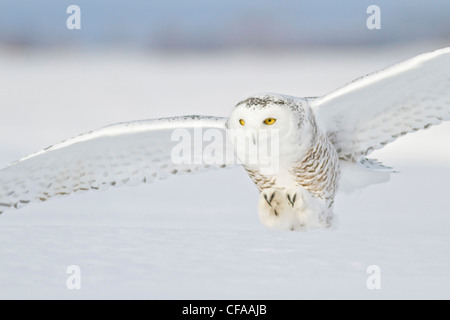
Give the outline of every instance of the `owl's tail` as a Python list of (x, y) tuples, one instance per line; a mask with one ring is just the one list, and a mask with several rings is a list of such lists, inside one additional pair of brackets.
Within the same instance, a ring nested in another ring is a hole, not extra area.
[(339, 184), (339, 191), (346, 193), (350, 193), (373, 184), (380, 184), (389, 181), (392, 173), (396, 173), (399, 172), (390, 167), (385, 166), (376, 160), (364, 158), (358, 162), (353, 162), (341, 160), (340, 164), (341, 170), (341, 176)]

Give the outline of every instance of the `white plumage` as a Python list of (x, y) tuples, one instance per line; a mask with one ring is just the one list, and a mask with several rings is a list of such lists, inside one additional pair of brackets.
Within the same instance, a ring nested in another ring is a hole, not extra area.
[(87, 133), (65, 141), (22, 159), (12, 164), (0, 171), (0, 211), (12, 208), (18, 208), (34, 201), (46, 201), (56, 196), (62, 196), (90, 190), (102, 190), (113, 186), (128, 185), (132, 186), (185, 173), (198, 172), (225, 165), (204, 164), (198, 163), (175, 164), (171, 159), (171, 151), (178, 141), (172, 141), (171, 136), (174, 129), (184, 128), (190, 131), (200, 128), (214, 128), (225, 132), (225, 118), (198, 116), (187, 116), (132, 122), (113, 125), (99, 130)]
[(312, 106), (315, 110), (316, 117), (320, 125), (328, 131), (341, 158), (356, 160), (408, 133), (427, 128), (450, 118), (450, 47), (420, 55), (386, 69), (358, 79), (347, 85), (323, 97), (314, 100)]
[[(315, 227), (329, 227), (333, 220), (333, 202), (337, 190), (349, 190), (370, 184), (387, 181), (392, 170), (364, 157), (404, 135), (450, 119), (450, 47), (421, 55), (384, 70), (361, 78), (325, 96), (317, 98), (298, 98), (274, 94), (263, 94), (254, 96), (239, 102), (228, 119), (205, 116), (191, 116), (139, 121), (114, 125), (73, 138), (17, 161), (0, 171), (0, 212), (13, 208), (18, 208), (31, 202), (47, 201), (53, 197), (123, 185), (134, 185), (185, 173), (197, 172), (233, 165), (225, 155), (229, 153), (228, 144), (214, 151), (215, 162), (202, 161), (202, 156), (208, 146), (192, 147), (190, 157), (193, 161), (181, 163), (174, 161), (172, 152), (179, 141), (173, 141), (173, 130), (184, 129), (194, 135), (196, 130), (213, 130), (224, 135), (240, 129), (259, 133), (263, 129), (276, 130), (279, 135), (279, 166), (276, 172), (267, 173), (259, 163), (241, 161), (260, 191), (259, 212), (261, 221), (268, 227), (286, 230), (302, 230)], [(274, 123), (264, 123), (268, 119), (275, 119)]]

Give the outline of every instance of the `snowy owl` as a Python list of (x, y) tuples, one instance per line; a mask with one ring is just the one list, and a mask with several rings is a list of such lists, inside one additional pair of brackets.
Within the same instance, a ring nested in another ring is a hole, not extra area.
[[(433, 52), (423, 54), (378, 72), (363, 77), (323, 97), (300, 98), (277, 94), (259, 94), (243, 100), (236, 105), (229, 118), (206, 116), (185, 116), (117, 124), (64, 141), (13, 163), (0, 171), (0, 211), (21, 207), (32, 202), (43, 202), (55, 197), (91, 190), (103, 190), (112, 186), (146, 183), (176, 175), (226, 167), (232, 164), (228, 155), (221, 157), (220, 153), (228, 153), (228, 143), (222, 148), (216, 148), (211, 160), (204, 157), (208, 145), (197, 148), (191, 137), (201, 131), (202, 142), (216, 140), (219, 135), (230, 136), (232, 152), (240, 161), (260, 192), (259, 215), (261, 222), (267, 227), (283, 230), (304, 230), (312, 228), (329, 228), (333, 222), (333, 204), (337, 190), (353, 189), (387, 181), (393, 170), (367, 157), (370, 153), (407, 134), (450, 119), (450, 47)], [(254, 145), (261, 144), (261, 133), (265, 132), (265, 141), (277, 149), (277, 170), (269, 170), (259, 161), (248, 161), (249, 148), (240, 146), (235, 132), (247, 133)], [(188, 147), (181, 153), (180, 140)]]

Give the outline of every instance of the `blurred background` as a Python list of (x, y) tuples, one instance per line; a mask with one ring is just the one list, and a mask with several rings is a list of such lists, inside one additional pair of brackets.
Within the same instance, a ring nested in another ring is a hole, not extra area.
[[(4, 46), (21, 49), (32, 48), (50, 49), (59, 48), (81, 48), (86, 49), (104, 46), (116, 48), (136, 48), (146, 51), (154, 50), (175, 51), (200, 51), (242, 49), (278, 50), (282, 49), (293, 50), (312, 45), (339, 46), (358, 46), (436, 40), (444, 41), (450, 39), (450, 2), (437, 0), (423, 1), (419, 0), (375, 1), (356, 0), (338, 1), (328, 0), (306, 1), (240, 0), (218, 1), (196, 0), (154, 0), (150, 1), (140, 0), (129, 1), (121, 0), (80, 0), (76, 1), (54, 0), (20, 0), (0, 0), (0, 43)], [(82, 31), (72, 32), (65, 28), (65, 9), (73, 3), (82, 8)], [(368, 5), (376, 4), (382, 9), (382, 29), (373, 33), (365, 27), (367, 17), (365, 13)]]
[[(370, 187), (354, 195), (339, 195), (335, 208), (339, 220), (337, 232), (277, 233), (266, 231), (257, 220), (258, 191), (241, 168), (195, 176), (188, 176), (133, 188), (114, 189), (104, 193), (88, 193), (29, 206), (17, 211), (6, 212), (0, 219), (0, 298), (99, 298), (104, 297), (277, 299), (282, 298), (448, 298), (450, 285), (448, 182), (450, 178), (450, 127), (448, 123), (403, 138), (371, 155), (401, 171), (389, 183)], [(133, 0), (0, 0), (0, 167), (61, 140), (116, 122), (190, 114), (228, 116), (236, 103), (250, 95), (261, 92), (276, 92), (298, 96), (321, 96), (361, 76), (384, 68), (415, 55), (450, 45), (450, 1), (434, 0), (344, 0), (226, 0)], [(65, 286), (66, 267), (71, 264), (80, 265), (85, 275), (82, 292), (68, 291)], [(367, 265), (380, 264), (385, 275), (382, 292), (368, 291), (365, 285)], [(70, 30), (66, 27), (67, 7), (74, 4), (81, 8), (81, 30)], [(374, 4), (381, 8), (381, 30), (369, 30), (366, 25), (368, 7)]]

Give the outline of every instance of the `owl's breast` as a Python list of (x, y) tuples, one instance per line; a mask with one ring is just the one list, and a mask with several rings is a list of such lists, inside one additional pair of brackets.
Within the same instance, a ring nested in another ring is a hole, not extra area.
[(340, 172), (338, 155), (333, 145), (326, 135), (319, 133), (311, 146), (303, 156), (295, 161), (283, 161), (286, 159), (280, 159), (277, 169), (269, 173), (263, 171), (261, 166), (256, 165), (244, 167), (252, 180), (260, 191), (270, 188), (274, 189), (287, 190), (298, 188), (306, 189), (314, 198), (322, 199), (332, 204), (337, 190)]

